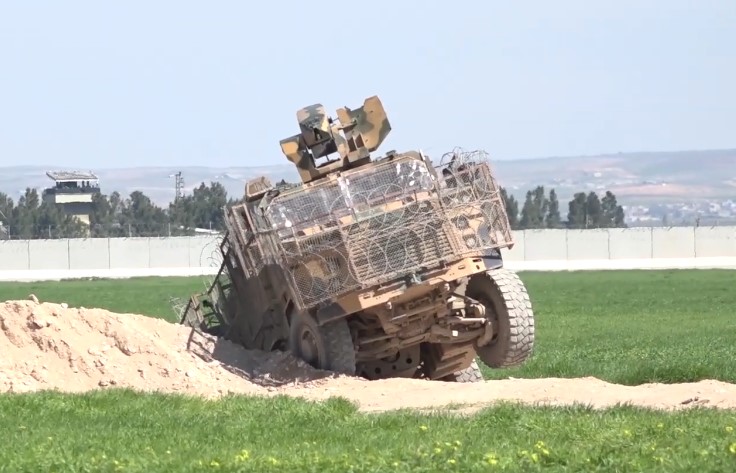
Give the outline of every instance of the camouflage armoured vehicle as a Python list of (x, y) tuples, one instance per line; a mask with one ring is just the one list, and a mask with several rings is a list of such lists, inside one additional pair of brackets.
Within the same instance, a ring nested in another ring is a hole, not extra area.
[[(191, 298), (181, 321), (257, 350), (288, 350), (317, 368), (373, 379), (392, 377), (419, 377), (437, 380), (474, 381), (482, 379), (475, 357), (494, 369), (520, 364), (530, 355), (534, 340), (534, 319), (526, 288), (515, 274), (504, 269), (500, 249), (514, 246), (500, 191), (484, 152), (452, 151), (436, 167), (422, 151), (390, 152), (374, 160), (371, 156), (392, 129), (380, 100), (371, 96), (357, 109), (340, 108), (334, 121), (319, 103), (297, 111), (300, 133), (281, 141), (282, 151), (300, 172), (300, 184), (272, 184), (265, 176), (246, 182), (244, 202), (225, 209), (227, 230), (220, 246), (223, 264), (208, 293)], [(337, 156), (324, 164), (318, 161)]]

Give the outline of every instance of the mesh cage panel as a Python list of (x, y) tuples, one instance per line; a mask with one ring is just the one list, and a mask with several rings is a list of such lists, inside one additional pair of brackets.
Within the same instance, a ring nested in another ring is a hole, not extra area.
[(446, 216), (452, 223), (458, 244), (457, 255), (463, 256), (486, 253), (490, 250), (507, 246), (512, 243), (512, 235), (500, 189), (492, 173), (486, 153), (482, 151), (466, 152), (456, 150), (445, 155), (437, 171), (440, 176), (439, 190)]
[(283, 239), (281, 242), (285, 258), (284, 269), (288, 271), (304, 307), (323, 301), (334, 295), (357, 288), (359, 285), (349, 267), (349, 262), (342, 237), (338, 229), (334, 229), (308, 236)]
[(456, 150), (444, 156), (441, 164), (432, 170), (420, 157), (409, 155), (343, 172), (340, 176), (311, 185), (287, 190), (265, 202), (248, 204), (248, 212), (253, 221), (255, 237), (250, 239), (245, 253), (256, 271), (270, 262), (280, 264), (287, 274), (299, 300), (295, 301), (300, 307), (308, 307), (356, 289), (404, 276), (470, 255), (479, 255), (491, 249), (507, 246), (511, 241), (511, 234), (503, 201), (484, 152), (466, 152)]
[(425, 200), (412, 203), (398, 209), (371, 217), (365, 220), (345, 226), (343, 232), (353, 269), (357, 280), (366, 285), (389, 280), (398, 276), (403, 276), (423, 268), (433, 267), (442, 260), (452, 256), (453, 249), (445, 223), (438, 201)]

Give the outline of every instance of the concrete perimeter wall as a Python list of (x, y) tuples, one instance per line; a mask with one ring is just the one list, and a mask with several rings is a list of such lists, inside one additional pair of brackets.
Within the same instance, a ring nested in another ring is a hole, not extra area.
[(722, 227), (673, 227), (573, 230), (531, 230), (514, 232), (516, 243), (513, 249), (503, 252), (508, 267), (520, 270), (632, 269), (679, 268), (736, 268), (736, 226)]
[[(670, 228), (597, 229), (593, 230), (529, 230), (514, 232), (516, 243), (513, 249), (504, 251), (506, 266), (516, 270), (636, 269), (671, 268), (736, 268), (736, 227), (674, 227)], [(217, 271), (218, 237), (209, 235), (192, 237), (115, 238), (52, 240), (14, 240), (0, 241), (0, 280), (29, 280), (83, 277), (125, 277), (155, 275), (192, 275), (211, 274)]]
[(214, 235), (189, 237), (159, 237), (28, 240), (10, 240), (0, 241), (0, 280), (29, 280), (86, 277), (128, 277), (152, 275), (191, 275), (208, 274), (219, 269), (218, 249), (219, 239)]

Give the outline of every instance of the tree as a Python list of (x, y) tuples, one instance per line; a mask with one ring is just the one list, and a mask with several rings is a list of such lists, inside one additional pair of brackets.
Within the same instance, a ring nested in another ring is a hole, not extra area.
[(508, 195), (508, 194), (505, 188), (501, 187), (500, 189), (500, 193), (505, 206), (505, 209), (508, 216), (509, 223), (512, 229), (517, 229), (519, 226), (519, 206), (518, 202), (513, 195)]
[(14, 229), (10, 229), (14, 232), (14, 237), (25, 239), (36, 237), (35, 233), (37, 229), (35, 222), (38, 211), (39, 203), (38, 193), (35, 189), (27, 188), (23, 196), (21, 196), (13, 212), (13, 219)]
[(526, 229), (534, 229), (543, 227), (544, 219), (548, 206), (548, 202), (545, 195), (543, 186), (538, 186), (532, 191), (527, 191), (526, 198), (521, 213), (520, 227)]
[(561, 218), (559, 208), (559, 203), (555, 189), (551, 189), (549, 195), (547, 213), (545, 217), (545, 226), (548, 228), (559, 228), (561, 225)]
[(34, 218), (34, 226), (35, 230), (34, 235), (37, 238), (79, 238), (87, 236), (89, 228), (87, 224), (79, 220), (75, 217), (71, 215), (67, 215), (56, 205), (44, 200), (38, 208)]
[(620, 206), (617, 206), (614, 221), (614, 226), (616, 227), (623, 228), (627, 227), (626, 223), (625, 222), (625, 213), (622, 206), (618, 205)]
[(532, 227), (532, 223), (535, 219), (535, 211), (532, 191), (527, 191), (525, 201), (521, 210), (521, 218), (519, 223), (520, 229), (528, 229)]
[(201, 228), (210, 228), (216, 230), (225, 230), (223, 207), (234, 202), (228, 199), (226, 189), (218, 182), (213, 182), (208, 186), (203, 183), (194, 189), (191, 195), (184, 196), (169, 206), (169, 214), (171, 218), (172, 225), (186, 229)]
[(13, 200), (4, 193), (0, 192), (0, 239), (5, 239), (10, 237), (10, 232), (12, 231), (14, 206)]
[(586, 228), (596, 228), (600, 227), (602, 215), (601, 203), (598, 196), (595, 192), (591, 191), (588, 195), (586, 201)]
[(108, 197), (103, 194), (95, 194), (92, 199), (93, 203), (93, 210), (90, 216), (91, 235), (95, 237), (119, 237), (128, 235), (128, 228), (122, 224), (123, 200), (119, 193), (115, 191)]
[(533, 192), (533, 200), (535, 208), (536, 218), (534, 222), (534, 228), (542, 228), (549, 206), (549, 202), (545, 194), (545, 190), (543, 186), (537, 186)]
[(140, 191), (133, 191), (123, 204), (120, 214), (120, 223), (123, 227), (123, 231), (127, 231), (129, 236), (157, 236), (165, 234), (168, 226), (168, 217), (165, 211), (151, 202), (150, 198)]
[(624, 221), (624, 215), (623, 208), (617, 204), (616, 196), (610, 191), (606, 191), (605, 195), (601, 200), (601, 222), (600, 226), (606, 228), (621, 227), (625, 226)]
[(86, 236), (88, 227), (73, 216), (67, 215), (57, 206), (41, 199), (36, 189), (27, 188), (25, 192), (20, 198), (17, 205), (5, 194), (0, 193), (0, 226), (2, 230), (0, 238), (19, 238), (24, 239), (47, 238), (70, 238)]
[(568, 227), (578, 229), (586, 228), (587, 217), (586, 204), (586, 194), (578, 191), (568, 205), (569, 208), (567, 217)]
[(622, 206), (617, 204), (615, 195), (608, 190), (601, 200), (596, 193), (591, 191), (587, 195), (582, 192), (576, 193), (573, 198), (569, 203), (568, 224), (568, 228), (602, 228), (625, 227), (625, 215)]

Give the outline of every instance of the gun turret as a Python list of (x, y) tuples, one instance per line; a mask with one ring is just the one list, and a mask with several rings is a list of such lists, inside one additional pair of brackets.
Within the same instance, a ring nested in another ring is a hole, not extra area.
[[(379, 98), (374, 96), (366, 98), (362, 107), (354, 110), (344, 107), (337, 110), (338, 122), (328, 116), (322, 104), (316, 104), (297, 110), (297, 118), (300, 129), (300, 133), (280, 141), (282, 151), (289, 160), (297, 166), (302, 182), (307, 183), (333, 172), (362, 165), (370, 162), (370, 153), (376, 150), (385, 139), (391, 129), (386, 113)], [(338, 158), (330, 161), (327, 156), (338, 153)], [(328, 158), (327, 163), (317, 164), (319, 158)]]

